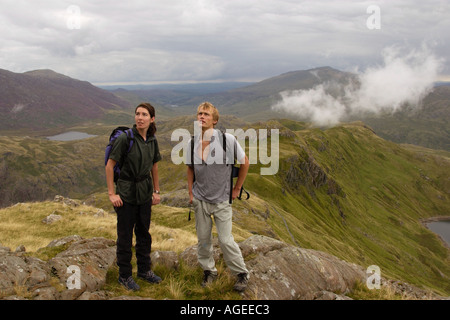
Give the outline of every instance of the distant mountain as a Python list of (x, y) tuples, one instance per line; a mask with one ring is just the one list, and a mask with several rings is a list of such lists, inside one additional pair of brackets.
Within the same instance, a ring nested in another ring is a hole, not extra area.
[(249, 121), (253, 121), (266, 120), (271, 118), (286, 117), (286, 115), (271, 110), (271, 106), (280, 99), (279, 93), (288, 90), (299, 90), (310, 89), (319, 84), (329, 81), (348, 84), (351, 81), (356, 81), (355, 75), (351, 73), (339, 71), (330, 67), (321, 67), (307, 70), (292, 71), (243, 87), (234, 89), (224, 92), (205, 95), (196, 97), (186, 102), (186, 106), (197, 105), (199, 102), (207, 100), (218, 106), (224, 114), (234, 115)]
[(423, 99), (421, 107), (414, 111), (400, 111), (394, 114), (383, 115), (376, 117), (367, 117), (361, 119), (375, 130), (377, 134), (385, 139), (399, 143), (405, 143), (423, 146), (429, 148), (450, 151), (450, 86), (437, 86)]
[(74, 125), (106, 117), (110, 114), (131, 107), (130, 103), (116, 96), (112, 93), (94, 86), (88, 82), (77, 80), (50, 70), (38, 70), (22, 73), (15, 73), (0, 69), (0, 124), (3, 129), (41, 129), (45, 127), (57, 127)]
[(164, 86), (148, 88), (143, 87), (130, 90), (125, 88), (113, 90), (115, 94), (131, 101), (146, 100), (156, 102), (171, 109), (172, 114), (192, 114), (200, 103), (208, 100), (218, 107), (222, 114), (233, 115), (245, 120), (252, 121), (266, 120), (286, 115), (271, 111), (271, 105), (280, 99), (279, 93), (288, 90), (295, 90), (308, 89), (327, 81), (347, 84), (351, 81), (356, 81), (355, 75), (328, 67), (321, 67), (313, 69), (289, 72), (254, 83), (231, 83), (211, 85), (199, 84), (180, 86)]
[[(357, 75), (337, 70), (330, 67), (323, 67), (314, 69), (289, 72), (249, 85), (227, 91), (198, 95), (187, 94), (180, 92), (176, 93), (161, 89), (160, 91), (149, 91), (143, 90), (139, 91), (140, 95), (151, 101), (154, 97), (161, 104), (169, 106), (176, 101), (177, 108), (170, 108), (179, 114), (193, 114), (197, 105), (203, 101), (210, 101), (218, 107), (221, 113), (235, 116), (246, 121), (263, 121), (279, 118), (288, 118), (296, 120), (304, 120), (282, 111), (275, 111), (271, 109), (272, 105), (280, 100), (280, 92), (288, 90), (306, 90), (311, 89), (321, 84), (328, 83), (339, 84), (333, 86), (334, 90), (342, 90), (350, 83), (357, 85), (358, 81)], [(359, 116), (348, 121), (355, 121), (360, 120), (366, 122), (383, 138), (399, 143), (406, 143), (450, 151), (450, 132), (448, 126), (450, 122), (450, 86), (437, 83), (433, 90), (422, 100), (422, 106), (415, 111), (405, 110), (392, 114), (373, 116)], [(337, 96), (345, 96), (343, 92), (331, 92)], [(121, 91), (121, 96), (125, 98), (125, 93)]]

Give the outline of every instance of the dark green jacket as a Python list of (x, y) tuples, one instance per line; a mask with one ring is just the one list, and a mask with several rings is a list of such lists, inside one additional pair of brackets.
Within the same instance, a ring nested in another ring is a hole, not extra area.
[[(146, 141), (141, 137), (134, 124), (132, 129), (135, 137), (135, 141), (130, 151), (126, 156), (123, 165), (121, 169), (121, 173), (116, 185), (116, 193), (119, 194), (123, 201), (133, 205), (140, 205), (152, 200), (153, 184), (150, 172), (154, 164), (161, 160), (159, 149), (156, 137), (147, 135)], [(118, 137), (114, 144), (113, 148), (110, 154), (109, 158), (118, 162), (126, 153), (128, 146), (127, 136), (125, 133)]]

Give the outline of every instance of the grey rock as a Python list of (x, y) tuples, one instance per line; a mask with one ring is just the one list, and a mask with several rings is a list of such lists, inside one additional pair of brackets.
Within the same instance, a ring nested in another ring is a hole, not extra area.
[(157, 264), (162, 265), (168, 268), (171, 268), (177, 270), (179, 266), (179, 261), (178, 256), (175, 252), (169, 251), (155, 251), (151, 253), (151, 258), (152, 264)]
[(67, 244), (68, 243), (78, 241), (83, 239), (81, 236), (77, 235), (73, 235), (59, 239), (54, 240), (50, 242), (47, 246), (48, 247), (55, 247)]
[(83, 292), (87, 290), (91, 292), (101, 289), (105, 283), (107, 270), (114, 264), (116, 257), (116, 252), (115, 241), (102, 238), (93, 238), (91, 239), (82, 239), (71, 244), (68, 249), (60, 253), (55, 257), (49, 260), (48, 264), (52, 271), (60, 280), (63, 284), (67, 284), (67, 279), (73, 275), (67, 270), (71, 265), (79, 268), (80, 281), (79, 288), (69, 289), (61, 293), (63, 299), (77, 299)]
[(52, 224), (60, 220), (61, 220), (62, 216), (54, 213), (51, 214), (42, 220), (42, 223), (47, 224)]
[(346, 262), (326, 253), (309, 249), (304, 249), (288, 245), (280, 241), (264, 236), (253, 236), (239, 244), (245, 257), (251, 254), (255, 257), (245, 262), (250, 273), (249, 285), (243, 296), (248, 299), (291, 300), (304, 299), (313, 300), (317, 292), (325, 291), (334, 292), (349, 292), (357, 282), (365, 280), (365, 274), (362, 268), (356, 265)]

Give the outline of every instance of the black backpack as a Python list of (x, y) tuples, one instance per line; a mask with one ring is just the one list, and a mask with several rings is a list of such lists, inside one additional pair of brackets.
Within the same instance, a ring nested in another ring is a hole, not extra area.
[[(227, 167), (229, 165), (233, 166), (232, 167), (230, 179), (230, 191), (229, 202), (231, 205), (232, 201), (232, 191), (234, 183), (233, 182), (233, 178), (237, 178), (239, 174), (239, 167), (235, 166), (234, 162), (234, 160), (232, 164), (226, 163)], [(194, 165), (194, 136), (192, 136), (191, 139), (191, 164)], [(224, 152), (224, 153), (227, 157), (226, 148), (226, 136), (224, 132), (220, 131), (222, 135), (223, 139), (222, 140), (222, 145)], [(244, 191), (247, 195), (246, 201), (250, 198), (250, 194), (245, 190), (243, 186), (242, 187), (239, 195), (237, 198), (242, 201), (242, 194)], [(194, 172), (194, 182), (195, 180), (195, 170)]]

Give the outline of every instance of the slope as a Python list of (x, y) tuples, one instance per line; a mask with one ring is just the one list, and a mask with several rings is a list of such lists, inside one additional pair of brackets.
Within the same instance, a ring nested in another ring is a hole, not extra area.
[(286, 241), (305, 247), (328, 252), (341, 258), (365, 266), (378, 265), (384, 275), (434, 289), (448, 294), (450, 274), (448, 251), (436, 236), (421, 224), (421, 219), (433, 216), (448, 216), (450, 211), (450, 186), (448, 178), (449, 156), (437, 156), (432, 153), (413, 152), (393, 143), (386, 141), (375, 135), (371, 129), (359, 123), (345, 125), (323, 131), (316, 129), (288, 130), (299, 126), (295, 122), (281, 120), (278, 125), (285, 133), (280, 140), (280, 170), (276, 176), (260, 176), (258, 167), (253, 166), (246, 182), (248, 188), (265, 202), (267, 220), (276, 234)]

